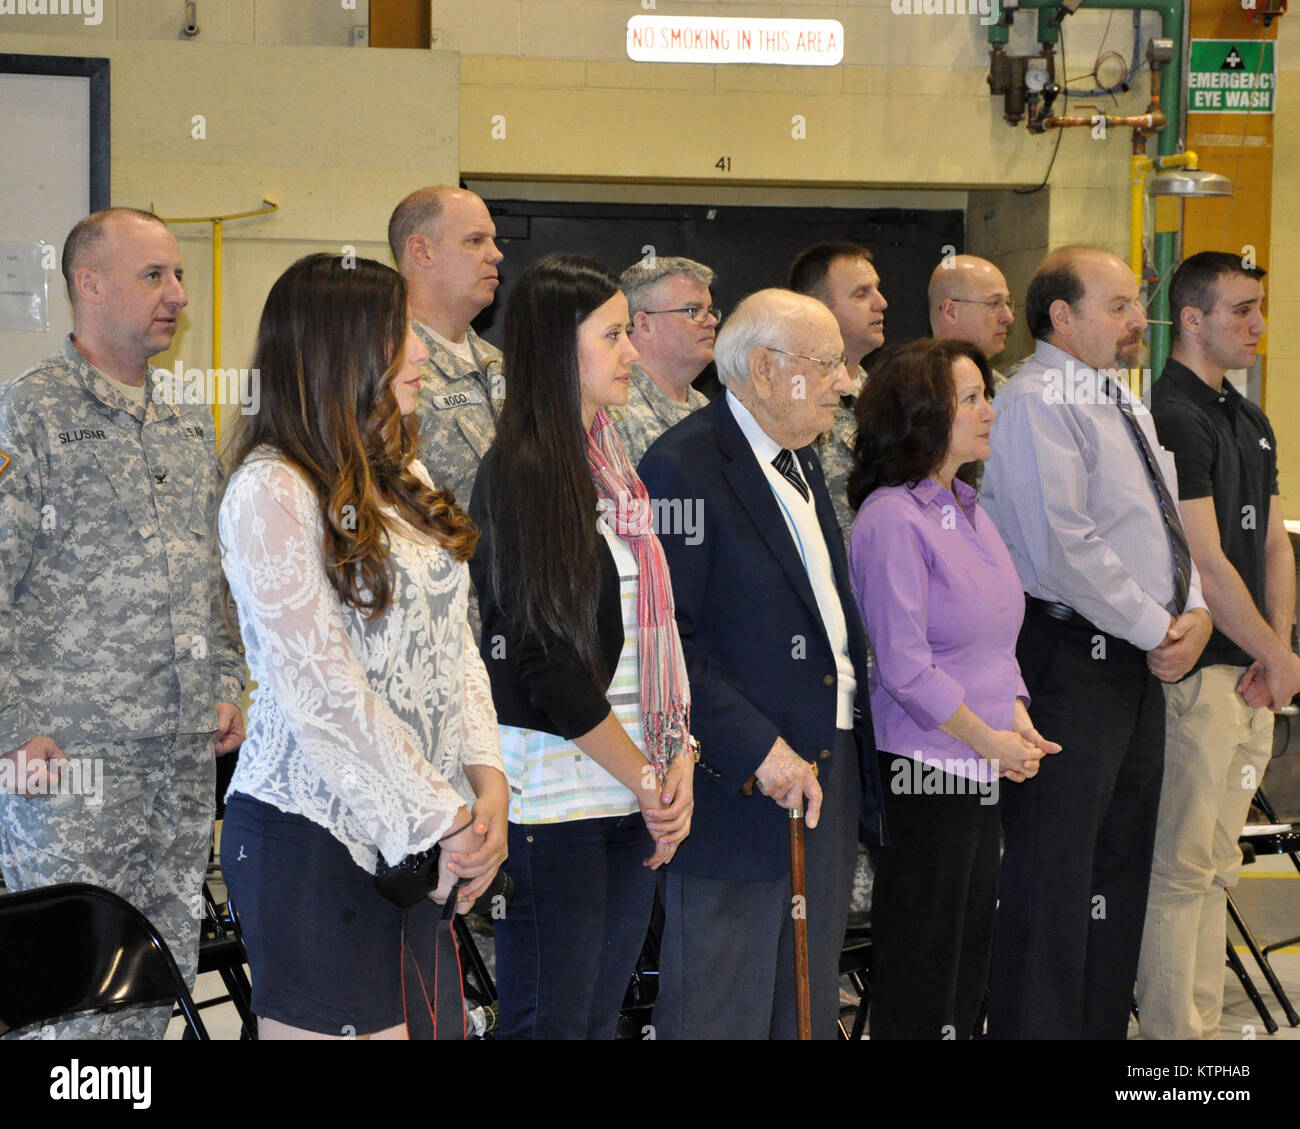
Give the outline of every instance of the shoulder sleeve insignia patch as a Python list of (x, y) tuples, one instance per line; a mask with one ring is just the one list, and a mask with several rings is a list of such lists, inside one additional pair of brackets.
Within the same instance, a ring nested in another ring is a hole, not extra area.
[(2, 453), (0, 453), (0, 473), (2, 473), (9, 464), (10, 459)]

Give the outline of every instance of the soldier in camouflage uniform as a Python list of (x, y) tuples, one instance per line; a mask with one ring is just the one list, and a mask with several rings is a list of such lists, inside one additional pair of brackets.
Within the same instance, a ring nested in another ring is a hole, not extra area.
[(816, 445), (833, 503), (838, 525), (846, 542), (856, 514), (849, 506), (847, 495), (848, 479), (854, 464), (853, 450), (857, 431), (855, 408), (856, 400), (868, 376), (859, 364), (851, 393), (841, 398), (841, 406), (835, 411), (835, 422), (832, 430), (819, 437)]
[(856, 434), (855, 402), (867, 375), (861, 366), (862, 358), (884, 344), (884, 311), (887, 307), (870, 251), (854, 243), (823, 242), (803, 250), (792, 262), (789, 274), (789, 288), (818, 299), (832, 311), (840, 328), (849, 372), (856, 374), (853, 393), (844, 397), (833, 429), (818, 440), (819, 454), (840, 527), (846, 542), (855, 516), (847, 501), (847, 480), (853, 464), (852, 449)]
[[(169, 346), (185, 299), (177, 244), (165, 225), (144, 213), (116, 208), (84, 219), (69, 235), (62, 265), (74, 306), (74, 330), (59, 352), (0, 388), (0, 450), (8, 459), (0, 476), (0, 748), (58, 760), (66, 781), (72, 763), (85, 768), (80, 794), (0, 795), (0, 868), (9, 889), (79, 881), (109, 888), (137, 906), (161, 932), (188, 982), (194, 980), (203, 877), (211, 844), (215, 781), (214, 750), (228, 752), (242, 741), (243, 662), (221, 615), (221, 576), (213, 525), (220, 478), (208, 412), (158, 401), (147, 358)], [(26, 1035), (157, 1038), (165, 1031), (170, 1008), (77, 1018)]]
[(684, 257), (646, 257), (624, 271), (619, 284), (628, 300), (631, 329), (628, 336), (640, 356), (634, 367), (627, 405), (606, 409), (634, 468), (660, 434), (709, 401), (690, 385), (713, 359), (713, 346), (719, 321), (709, 288), (715, 276), (711, 268)]
[(496, 419), (504, 396), (504, 372), (501, 351), (478, 336), (471, 327), (467, 332), (468, 359), (450, 351), (423, 323), (416, 321), (412, 327), (429, 352), (416, 409), (420, 419), (421, 458), (435, 461), (428, 469), (436, 485), (450, 489), (462, 506), (467, 505), (479, 463), (494, 439)]
[(461, 506), (467, 505), (481, 459), (494, 439), (496, 418), (506, 390), (501, 351), (475, 334), (470, 321), (493, 302), (499, 280), (497, 268), (503, 257), (495, 243), (495, 226), (483, 201), (474, 193), (459, 189), (431, 187), (412, 192), (395, 208), (389, 223), (389, 244), (398, 269), (406, 281), (415, 331), (429, 352), (416, 409), (421, 425), (421, 457), (436, 487), (451, 489)]

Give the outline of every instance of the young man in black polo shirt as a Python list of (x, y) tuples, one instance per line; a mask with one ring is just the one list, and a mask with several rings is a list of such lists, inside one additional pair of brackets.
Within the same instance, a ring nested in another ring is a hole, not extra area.
[(1170, 290), (1173, 324), (1173, 353), (1152, 393), (1152, 410), (1160, 441), (1176, 457), (1182, 521), (1216, 629), (1195, 667), (1180, 683), (1166, 686), (1166, 762), (1138, 979), (1138, 1002), (1143, 1037), (1166, 1039), (1218, 1038), (1223, 996), (1227, 889), (1236, 883), (1242, 860), (1236, 841), (1272, 751), (1273, 710), (1287, 704), (1300, 689), (1300, 660), (1290, 649), (1295, 595), (1295, 565), (1278, 498), (1276, 448), (1273, 430), (1261, 409), (1240, 395), (1225, 378), (1226, 370), (1250, 367), (1264, 331), (1262, 271), (1227, 253), (1205, 252), (1189, 257), (1173, 275)]

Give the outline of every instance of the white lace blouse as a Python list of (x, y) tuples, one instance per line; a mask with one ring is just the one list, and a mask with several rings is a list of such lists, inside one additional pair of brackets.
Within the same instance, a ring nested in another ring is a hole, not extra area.
[[(235, 600), (251, 676), (256, 681), (246, 738), (228, 794), (240, 793), (313, 821), (345, 845), (358, 865), (373, 874), (377, 849), (390, 864), (427, 848), (449, 831), (458, 808), (474, 804), (463, 765), (503, 766), (490, 683), (467, 621), (468, 567), (393, 516), (390, 544), (395, 576), (392, 605), (374, 622), (339, 599), (323, 571), (320, 505), (304, 477), (281, 458), (263, 449), (253, 453), (233, 474), (219, 513), (223, 566)], [(428, 483), (427, 470), (417, 461), (413, 471)]]

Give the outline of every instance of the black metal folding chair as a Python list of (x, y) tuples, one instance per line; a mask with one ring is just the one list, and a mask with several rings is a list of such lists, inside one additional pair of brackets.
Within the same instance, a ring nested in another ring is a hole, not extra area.
[(1228, 965), (1236, 976), (1243, 990), (1261, 1018), (1269, 1035), (1276, 1034), (1279, 1028), (1268, 1009), (1263, 999), (1237, 953), (1230, 939), (1226, 939), (1226, 956)]
[[(1291, 832), (1250, 838), (1256, 854), (1287, 854), (1298, 873), (1300, 873), (1300, 832), (1293, 828)], [(1261, 789), (1256, 792), (1255, 802), (1268, 821), (1275, 824), (1281, 823), (1274, 808)], [(1300, 934), (1265, 946), (1261, 951), (1265, 958), (1275, 951), (1288, 947), (1300, 944)]]
[(616, 1034), (616, 1038), (622, 1040), (644, 1040), (652, 1024), (653, 1008), (659, 992), (659, 968), (664, 921), (664, 910), (657, 889), (645, 939), (621, 1008)]
[[(838, 1034), (842, 1040), (857, 1041), (862, 1039), (866, 1029), (871, 997), (870, 984), (872, 945), (870, 919), (868, 914), (859, 915), (862, 919), (855, 923), (851, 918), (839, 961), (839, 970), (841, 977), (847, 977), (858, 996), (858, 1002), (850, 1008), (842, 1008)], [(845, 1022), (852, 1017), (847, 1028)]]
[(89, 1012), (178, 1004), (194, 1039), (209, 1038), (190, 993), (162, 936), (140, 911), (117, 895), (98, 887), (79, 883), (44, 887), (0, 895), (0, 1034)]
[(239, 928), (238, 916), (232, 903), (217, 901), (209, 881), (205, 881), (203, 888), (205, 915), (201, 928), (197, 970), (199, 975), (215, 971), (222, 981), (226, 994), (199, 1001), (196, 1006), (201, 1009), (232, 1003), (241, 1021), (241, 1041), (255, 1041), (257, 1037), (257, 1021), (251, 1006), (251, 988), (246, 971), (247, 958)]
[[(1300, 1017), (1268, 960), (1271, 953), (1300, 941), (1300, 937), (1293, 937), (1261, 947), (1230, 892), (1226, 893), (1228, 915), (1242, 937), (1249, 952), (1283, 1011), (1290, 1027), (1300, 1026)], [(1247, 865), (1260, 855), (1286, 854), (1300, 873), (1300, 831), (1292, 829), (1261, 835), (1242, 836), (1238, 841)], [(1229, 944), (1229, 963), (1272, 1034), (1277, 1027), (1244, 967)], [(1261, 789), (1256, 791), (1254, 803), (1269, 823), (1280, 824), (1275, 810)]]
[(224, 890), (224, 880), (215, 846), (216, 839), (215, 828), (225, 815), (225, 793), (237, 766), (239, 754), (238, 750), (217, 758), (214, 816), (214, 845), (210, 852), (203, 888), (204, 915), (201, 924), (197, 970), (199, 976), (211, 972), (217, 973), (225, 989), (225, 994), (196, 1002), (200, 1010), (228, 1003), (233, 1005), (241, 1021), (240, 1041), (255, 1041), (257, 1037), (257, 1021), (251, 1006), (251, 987), (246, 969), (248, 963), (235, 906), (229, 901), (219, 901), (215, 886)]

